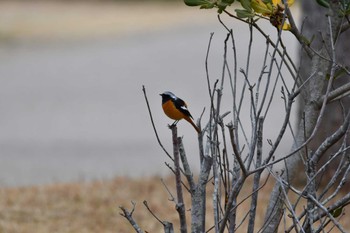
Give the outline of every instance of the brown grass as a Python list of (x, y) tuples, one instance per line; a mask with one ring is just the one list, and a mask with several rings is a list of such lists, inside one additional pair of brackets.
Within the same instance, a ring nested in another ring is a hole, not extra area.
[[(3, 188), (0, 192), (0, 232), (18, 232), (29, 233), (35, 232), (39, 233), (44, 232), (116, 232), (121, 233), (134, 232), (128, 222), (121, 216), (118, 206), (124, 206), (130, 210), (132, 206), (130, 201), (137, 202), (134, 218), (143, 229), (153, 233), (162, 232), (162, 227), (148, 212), (142, 203), (145, 199), (156, 215), (160, 218), (174, 223), (176, 233), (178, 229), (177, 213), (174, 209), (174, 203), (168, 200), (169, 196), (161, 182), (159, 177), (155, 177), (140, 179), (133, 179), (121, 177), (108, 181), (99, 181), (86, 183), (56, 184), (37, 187), (9, 188)], [(259, 208), (256, 226), (261, 226), (265, 210), (265, 206), (269, 198), (271, 185), (267, 185), (259, 195)], [(211, 226), (213, 222), (211, 204), (212, 200), (210, 186), (208, 198), (207, 226)], [(245, 213), (249, 207), (249, 201), (245, 201), (239, 208), (239, 220), (243, 219)], [(250, 184), (248, 183), (242, 191), (241, 199), (250, 193)], [(173, 178), (169, 177), (165, 181), (173, 193), (174, 191)], [(350, 229), (349, 221), (345, 222), (346, 215), (342, 217), (345, 229)], [(186, 208), (189, 209), (189, 198), (187, 194), (186, 203)], [(245, 228), (247, 220), (243, 225)]]

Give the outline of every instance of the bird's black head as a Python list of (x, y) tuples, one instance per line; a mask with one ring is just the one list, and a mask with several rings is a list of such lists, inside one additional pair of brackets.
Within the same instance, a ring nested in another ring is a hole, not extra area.
[(165, 92), (159, 95), (163, 96), (162, 97), (162, 103), (164, 103), (171, 99), (174, 100), (178, 99), (177, 98), (172, 92), (168, 91)]

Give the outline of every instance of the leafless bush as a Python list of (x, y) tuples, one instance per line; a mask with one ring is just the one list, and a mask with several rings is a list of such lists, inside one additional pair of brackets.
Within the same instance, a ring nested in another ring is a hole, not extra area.
[[(226, 14), (250, 28), (250, 34), (245, 67), (241, 68), (237, 63), (237, 51), (234, 33), (219, 19), (227, 33), (223, 46), (222, 77), (218, 80), (211, 80), (208, 69), (212, 33), (208, 45), (206, 61), (208, 92), (210, 99), (210, 109), (204, 112), (209, 120), (203, 124), (201, 117), (196, 124), (203, 130), (198, 136), (200, 170), (196, 179), (187, 160), (181, 137), (178, 137), (176, 125), (171, 127), (173, 139), (173, 154), (168, 153), (162, 145), (154, 124), (150, 108), (149, 112), (159, 144), (175, 164), (170, 165), (176, 180), (176, 195), (169, 193), (174, 201), (180, 220), (180, 232), (185, 233), (190, 228), (192, 232), (276, 232), (283, 226), (283, 232), (326, 232), (335, 228), (340, 232), (347, 232), (338, 221), (344, 214), (344, 207), (350, 203), (350, 194), (340, 192), (350, 173), (350, 156), (347, 141), (350, 117), (350, 109), (343, 109), (343, 121), (340, 127), (330, 133), (322, 143), (314, 144), (313, 140), (322, 126), (320, 123), (329, 103), (336, 101), (340, 102), (349, 95), (350, 82), (334, 89), (332, 84), (335, 78), (340, 78), (339, 71), (345, 76), (350, 76), (350, 71), (344, 66), (336, 61), (336, 41), (349, 26), (348, 18), (350, 3), (345, 1), (327, 1), (323, 2), (328, 9), (324, 19), (328, 22), (328, 31), (318, 33), (323, 42), (322, 47), (313, 47), (312, 38), (305, 38), (296, 25), (287, 4), (274, 5), (274, 10), (269, 13), (259, 11), (253, 7), (260, 1), (240, 0), (243, 9), (236, 10), (237, 16), (225, 9), (234, 1), (206, 1), (193, 0), (185, 2), (207, 8), (218, 8), (220, 13)], [(312, 66), (307, 77), (302, 77), (297, 66), (288, 53), (288, 45), (284, 45), (282, 33), (292, 33), (300, 44)], [(254, 42), (253, 31), (259, 32), (266, 40), (265, 53), (261, 60), (260, 73), (258, 78), (252, 77), (250, 72), (254, 67), (250, 63), (250, 58), (256, 52), (251, 48)], [(271, 105), (277, 102), (282, 103), (279, 113), (282, 123), (274, 139), (264, 138), (265, 124), (271, 116)], [(266, 182), (275, 182), (265, 214), (262, 226), (256, 227), (259, 193)], [(329, 167), (330, 162), (339, 158), (338, 168), (331, 178), (321, 190), (318, 181)], [(276, 39), (265, 33), (256, 20), (257, 16), (268, 19), (276, 28)], [(206, 198), (207, 194), (212, 196), (214, 212), (214, 225), (207, 226), (205, 220), (207, 207)], [(291, 115), (298, 96), (303, 107), (297, 127), (292, 127)], [(288, 133), (293, 138), (290, 153), (284, 154), (277, 152), (282, 140)], [(325, 164), (319, 165), (320, 160), (328, 149), (340, 141), (340, 145), (335, 153), (330, 156)], [(238, 198), (248, 178), (252, 180), (251, 192), (239, 203)], [(191, 224), (187, 223), (184, 195), (191, 195)], [(293, 179), (297, 173), (305, 173), (306, 183), (303, 187), (293, 186)], [(127, 218), (137, 232), (143, 232), (127, 210), (122, 207), (122, 215)], [(242, 202), (250, 201), (250, 208), (245, 210), (245, 216), (237, 215)], [(163, 225), (166, 232), (174, 232), (173, 225), (157, 218)], [(222, 109), (222, 101), (224, 97), (230, 99), (232, 109)], [(248, 114), (243, 112), (243, 104), (249, 103)], [(242, 124), (242, 119), (250, 118), (251, 125)], [(213, 186), (211, 194), (206, 189), (208, 185)], [(303, 170), (295, 169), (301, 161)], [(247, 229), (242, 229), (242, 222), (247, 222)], [(148, 105), (146, 91), (143, 86), (144, 95)], [(261, 1), (259, 7), (268, 6)], [(242, 88), (237, 84), (243, 80)], [(289, 198), (292, 192), (296, 198)], [(219, 5), (223, 2), (228, 5)], [(288, 18), (289, 25), (285, 23)]]

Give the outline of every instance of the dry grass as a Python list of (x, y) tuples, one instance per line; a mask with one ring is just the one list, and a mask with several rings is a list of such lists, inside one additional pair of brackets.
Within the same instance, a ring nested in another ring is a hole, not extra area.
[[(30, 233), (35, 232), (39, 233), (44, 232), (115, 232), (122, 233), (133, 232), (132, 228), (122, 216), (120, 216), (118, 206), (123, 206), (129, 209), (132, 207), (130, 200), (137, 202), (136, 209), (134, 213), (134, 217), (143, 229), (153, 233), (162, 232), (162, 227), (148, 212), (142, 203), (145, 199), (153, 210), (160, 218), (174, 223), (176, 228), (178, 225), (177, 216), (173, 202), (168, 200), (169, 196), (161, 182), (159, 177), (155, 177), (140, 179), (133, 179), (121, 177), (108, 181), (99, 181), (87, 183), (56, 184), (38, 187), (8, 188), (1, 189), (0, 194), (0, 232), (17, 232)], [(266, 186), (263, 191), (259, 195), (259, 207), (258, 218), (256, 223), (258, 227), (261, 226), (265, 210), (264, 206), (268, 202), (271, 186)], [(207, 227), (212, 224), (211, 196), (209, 193), (208, 198), (209, 206), (207, 216)], [(239, 219), (243, 219), (244, 214), (247, 210), (249, 205), (249, 201), (242, 204), (239, 209)], [(250, 184), (248, 183), (242, 191), (242, 198), (250, 193)], [(173, 178), (169, 177), (165, 181), (171, 190), (174, 191)], [(343, 223), (346, 229), (350, 229), (349, 222), (345, 223), (345, 215)], [(187, 195), (186, 202), (186, 208), (189, 208), (189, 200)], [(245, 226), (246, 220), (243, 225)]]

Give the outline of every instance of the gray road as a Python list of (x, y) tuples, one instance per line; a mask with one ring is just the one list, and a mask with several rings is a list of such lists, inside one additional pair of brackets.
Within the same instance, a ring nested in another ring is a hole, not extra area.
[[(58, 181), (62, 182), (80, 180), (87, 180), (113, 177), (118, 175), (137, 176), (168, 173), (163, 161), (169, 161), (159, 147), (152, 130), (141, 89), (142, 85), (146, 85), (153, 114), (164, 145), (171, 151), (171, 143), (170, 132), (166, 126), (170, 121), (161, 113), (159, 92), (170, 90), (187, 100), (192, 114), (196, 119), (204, 107), (208, 107), (208, 98), (205, 77), (204, 60), (210, 32), (215, 32), (210, 58), (210, 73), (212, 80), (221, 77), (224, 32), (221, 26), (215, 20), (212, 24), (194, 25), (178, 28), (171, 28), (146, 34), (135, 34), (131, 36), (78, 42), (46, 43), (9, 43), (0, 45), (0, 185), (23, 185), (40, 184)], [(179, 133), (183, 135), (187, 152), (193, 166), (198, 164), (196, 136), (190, 125), (180, 121)], [(240, 66), (244, 66), (248, 40), (247, 27), (231, 25), (235, 30)], [(252, 58), (252, 67), (258, 67), (250, 74), (256, 77), (260, 69), (265, 42), (260, 36), (255, 36), (257, 43), (253, 49), (256, 53)], [(275, 112), (267, 125), (266, 136), (274, 138), (275, 134), (273, 130), (281, 119), (280, 113)], [(223, 106), (230, 110), (229, 104), (227, 100)], [(249, 113), (243, 123), (249, 124)], [(288, 150), (282, 146), (281, 151)]]

